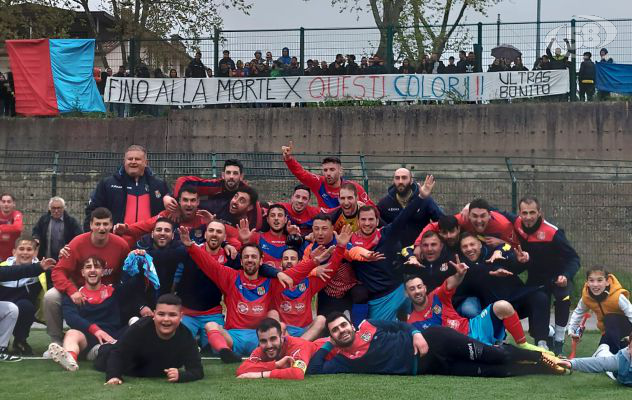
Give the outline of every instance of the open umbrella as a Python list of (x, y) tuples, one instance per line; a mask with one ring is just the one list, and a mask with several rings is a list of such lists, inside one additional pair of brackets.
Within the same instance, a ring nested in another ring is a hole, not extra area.
[(504, 44), (499, 46), (492, 49), (491, 54), (494, 57), (499, 58), (503, 58), (507, 60), (514, 60), (522, 55), (521, 51), (515, 47), (507, 44)]

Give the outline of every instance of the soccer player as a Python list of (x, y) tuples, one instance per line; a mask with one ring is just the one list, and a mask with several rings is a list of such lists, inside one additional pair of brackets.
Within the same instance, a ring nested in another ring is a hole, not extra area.
[[(518, 244), (513, 225), (504, 215), (496, 211), (491, 211), (489, 203), (483, 199), (474, 199), (468, 206), (466, 211), (455, 215), (460, 227), (461, 231), (466, 231), (474, 233), (483, 237), (486, 244), (492, 246), (498, 246), (507, 243), (514, 245)], [(424, 233), (429, 230), (439, 232), (439, 228), (438, 223), (429, 223), (422, 231), (420, 235), (415, 242), (415, 246), (419, 246)]]
[[(303, 262), (286, 272), (278, 272), (277, 280), (261, 277), (259, 271), (262, 264), (262, 257), (261, 250), (256, 246), (247, 244), (241, 248), (241, 260), (242, 270), (238, 271), (222, 265), (198, 246), (192, 246), (192, 241), (186, 237), (188, 233), (186, 228), (180, 227), (180, 232), (183, 239), (183, 244), (188, 247), (189, 254), (202, 271), (217, 284), (223, 293), (226, 306), (226, 320), (224, 328), (214, 322), (206, 323), (206, 329), (209, 343), (224, 362), (236, 362), (241, 360), (240, 355), (248, 356), (257, 345), (256, 334), (254, 330), (260, 321), (265, 318), (270, 308), (272, 301), (286, 285), (279, 280), (286, 282), (288, 277), (295, 282), (299, 282), (304, 278), (330, 254), (324, 247), (312, 253), (312, 259)], [(336, 246), (334, 256), (344, 253), (344, 247)]]
[(520, 349), (509, 345), (499, 346), (489, 346), (449, 328), (440, 326), (429, 327), (423, 334), (409, 325), (401, 322), (370, 320), (364, 321), (356, 331), (347, 317), (341, 313), (333, 313), (327, 317), (327, 327), (332, 337), (313, 356), (308, 367), (307, 374), (325, 374), (348, 373), (403, 375), (437, 374), (442, 375), (496, 377), (503, 377), (542, 373), (552, 373), (563, 374), (567, 370), (557, 365), (558, 359), (543, 353)]
[(400, 249), (399, 244), (399, 234), (419, 207), (425, 207), (425, 203), (429, 198), (435, 183), (434, 177), (430, 175), (425, 178), (424, 184), (414, 189), (412, 198), (405, 209), (397, 216), (393, 222), (378, 230), (379, 213), (376, 207), (368, 205), (361, 207), (359, 213), (359, 231), (354, 234), (351, 240), (354, 247), (360, 247), (384, 255), (383, 259), (375, 261), (363, 261), (357, 260), (352, 262), (356, 276), (367, 290), (369, 298), (368, 305), (368, 319), (395, 320), (397, 312), (406, 299), (400, 273), (395, 272), (393, 266), (396, 256)]
[(256, 244), (264, 253), (263, 262), (276, 268), (281, 270), (281, 260), (283, 251), (287, 248), (286, 241), (288, 234), (296, 234), (300, 235), (300, 229), (288, 223), (285, 207), (275, 204), (268, 208), (268, 212), (266, 218), (269, 229), (264, 232), (259, 232), (249, 229), (248, 221), (244, 219), (240, 222), (238, 231), (241, 244)]
[(433, 231), (423, 232), (419, 248), (420, 252), (419, 260), (413, 253), (412, 245), (402, 250), (402, 255), (407, 258), (403, 270), (406, 275), (417, 275), (423, 280), (430, 291), (439, 286), (450, 276), (456, 272), (450, 264), (450, 261), (454, 260), (455, 253), (442, 241), (438, 233)]
[(83, 353), (88, 360), (94, 360), (99, 349), (98, 345), (115, 343), (127, 327), (126, 321), (122, 321), (121, 314), (121, 308), (126, 303), (128, 292), (140, 289), (142, 274), (127, 280), (125, 284), (107, 285), (101, 284), (104, 273), (105, 261), (95, 256), (90, 256), (83, 263), (81, 271), (85, 284), (78, 289), (77, 293), (81, 293), (85, 301), (83, 305), (78, 305), (65, 293), (62, 302), (63, 316), (71, 329), (64, 335), (63, 346), (53, 342), (49, 345), (48, 351), (53, 361), (60, 364), (63, 368), (69, 371), (76, 371), (78, 367), (77, 358)]
[(0, 196), (0, 261), (6, 260), (9, 257), (11, 257), (15, 242), (21, 234), (23, 230), (23, 216), (21, 212), (16, 209), (15, 198), (10, 193), (2, 193)]
[[(541, 318), (548, 322), (551, 295), (555, 298), (555, 332), (552, 350), (557, 354), (562, 354), (565, 332), (570, 312), (570, 296), (573, 290), (573, 279), (580, 267), (580, 258), (565, 236), (564, 231), (551, 224), (543, 218), (543, 214), (538, 199), (529, 195), (519, 200), (519, 216), (514, 222), (514, 227), (523, 250), (529, 253), (529, 260), (523, 267), (528, 273), (526, 284), (529, 287), (543, 287), (546, 294), (547, 304), (538, 311), (547, 315)], [(538, 328), (537, 344), (541, 347), (545, 347), (548, 334), (548, 325)]]
[[(415, 184), (412, 173), (408, 168), (399, 168), (394, 172), (393, 179), (393, 183), (388, 189), (387, 195), (380, 200), (377, 206), (380, 213), (380, 216), (385, 223), (389, 223), (393, 222), (399, 213), (403, 211), (412, 198)], [(424, 204), (424, 207), (418, 208), (414, 215), (409, 219), (406, 225), (400, 234), (400, 248), (406, 247), (412, 245), (424, 227), (432, 221), (437, 221), (444, 215), (443, 212), (433, 199), (429, 198)]]
[[(32, 348), (27, 342), (31, 327), (35, 319), (35, 315), (39, 304), (39, 297), (42, 291), (46, 286), (46, 278), (44, 272), (39, 275), (17, 280), (7, 281), (0, 282), (0, 301), (7, 301), (13, 303), (19, 309), (19, 316), (13, 332), (14, 339), (13, 344), (13, 352), (19, 355), (28, 356), (32, 356)], [(31, 236), (21, 236), (15, 242), (15, 247), (13, 250), (13, 256), (0, 264), (0, 270), (10, 266), (14, 266), (20, 268), (30, 268), (32, 264), (37, 264), (37, 243)], [(41, 262), (47, 266), (51, 266), (55, 264), (53, 259), (46, 259)]]
[[(331, 209), (339, 206), (339, 193), (342, 184), (347, 181), (342, 178), (343, 169), (339, 158), (333, 157), (327, 157), (322, 160), (322, 175), (317, 175), (306, 171), (296, 159), (292, 157), (293, 145), (291, 141), (288, 146), (282, 146), (282, 150), (283, 158), (287, 166), (292, 173), (300, 182), (309, 187), (316, 197), (319, 207)], [(366, 193), (362, 186), (357, 183), (349, 180), (357, 189), (357, 199), (365, 204), (373, 204)]]
[(309, 205), (309, 201), (311, 197), (311, 190), (306, 185), (298, 184), (295, 187), (289, 202), (279, 204), (284, 207), (287, 212), (288, 217), (291, 223), (298, 226), (301, 230), (301, 235), (308, 235), (312, 230), (313, 219), (321, 210), (320, 208)]
[[(335, 274), (342, 264), (343, 253), (338, 257), (333, 257), (328, 261), (326, 271), (323, 277), (310, 276), (297, 283), (294, 288), (286, 288), (274, 299), (273, 310), (269, 314), (285, 324), (287, 332), (290, 336), (300, 337), (306, 340), (315, 340), (320, 336), (325, 326), (325, 317), (319, 314), (313, 319), (311, 305), (315, 296), (324, 288)], [(283, 252), (282, 263), (283, 272), (294, 267), (299, 263), (298, 250), (289, 247)], [(341, 232), (337, 237), (338, 244), (346, 246), (351, 236), (351, 227), (347, 225), (342, 228)]]
[(61, 257), (53, 270), (51, 275), (54, 287), (48, 290), (44, 297), (44, 314), (47, 326), (47, 332), (54, 343), (61, 344), (63, 339), (62, 330), (62, 314), (61, 310), (62, 294), (67, 294), (75, 304), (80, 305), (85, 303), (85, 296), (77, 290), (84, 282), (81, 272), (84, 260), (91, 256), (96, 256), (104, 261), (103, 283), (107, 285), (117, 282), (120, 277), (120, 269), (130, 250), (125, 240), (114, 234), (110, 233), (113, 225), (112, 215), (108, 209), (100, 207), (93, 210), (91, 214), (90, 225), (90, 231), (74, 238), (68, 245), (68, 257)]
[(334, 224), (334, 230), (338, 233), (343, 225), (351, 225), (354, 232), (358, 230), (358, 211), (361, 205), (364, 205), (358, 203), (358, 192), (356, 186), (350, 182), (345, 182), (340, 186), (339, 199), (340, 206), (328, 211), (332, 217)]
[(429, 293), (420, 277), (410, 276), (405, 279), (405, 286), (406, 294), (412, 302), (413, 310), (408, 317), (407, 322), (422, 332), (432, 326), (446, 326), (488, 345), (494, 345), (502, 342), (506, 336), (505, 329), (510, 333), (519, 347), (528, 350), (544, 351), (528, 343), (517, 313), (509, 302), (501, 300), (489, 305), (476, 317), (468, 319), (461, 316), (457, 313), (452, 304), (452, 298), (457, 288), (462, 282), (469, 267), (465, 263), (461, 263), (457, 255), (456, 262), (450, 262), (457, 272), (445, 280), (443, 284)]
[[(13, 362), (22, 360), (19, 356), (8, 354), (8, 347), (9, 339), (14, 332), (17, 322), (22, 323), (17, 328), (28, 331), (33, 321), (33, 316), (25, 312), (20, 315), (20, 309), (13, 300), (9, 301), (5, 301), (5, 296), (9, 296), (14, 299), (23, 294), (25, 290), (25, 286), (18, 286), (21, 284), (32, 283), (32, 277), (37, 281), (37, 277), (41, 275), (55, 265), (55, 259), (45, 259), (38, 263), (31, 264), (32, 256), (28, 259), (28, 263), (23, 264), (19, 261), (25, 257), (21, 257), (20, 253), (23, 253), (28, 242), (21, 240), (17, 250), (16, 261), (12, 266), (4, 266), (0, 267), (0, 298), (0, 362)], [(22, 344), (16, 347), (14, 339), (14, 353), (21, 353), (20, 349), (28, 350), (25, 338)], [(27, 316), (22, 320), (18, 317), (25, 315)], [(20, 246), (24, 246), (21, 252), (19, 249)], [(20, 299), (18, 303), (23, 302)]]
[(166, 377), (167, 381), (173, 383), (182, 383), (198, 380), (204, 378), (204, 373), (199, 352), (195, 341), (189, 332), (180, 323), (182, 317), (181, 302), (179, 298), (172, 294), (165, 294), (158, 298), (154, 317), (145, 317), (134, 323), (114, 345), (105, 345), (100, 347), (95, 363), (95, 369), (106, 372), (106, 385), (122, 385), (124, 375), (143, 377)]
[(300, 338), (289, 336), (283, 336), (281, 325), (276, 319), (267, 318), (262, 320), (256, 330), (258, 341), (258, 346), (252, 353), (249, 358), (244, 361), (236, 371), (236, 377), (243, 379), (280, 379), (303, 380), (311, 357), (317, 351), (317, 344)]

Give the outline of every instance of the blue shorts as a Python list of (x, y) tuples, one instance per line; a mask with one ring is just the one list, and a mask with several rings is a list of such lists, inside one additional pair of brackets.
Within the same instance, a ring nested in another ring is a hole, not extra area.
[(249, 357), (252, 352), (258, 347), (258, 338), (255, 329), (230, 329), (226, 331), (232, 337), (233, 343), (232, 350), (237, 353), (245, 357)]
[(391, 321), (397, 320), (397, 312), (407, 300), (404, 289), (404, 285), (402, 284), (390, 293), (377, 299), (370, 300), (368, 303), (369, 308), (368, 315), (368, 319), (384, 320)]
[(189, 329), (193, 336), (199, 344), (202, 349), (208, 345), (208, 341), (207, 336), (205, 330), (205, 324), (209, 322), (214, 322), (218, 324), (223, 327), (224, 325), (224, 318), (223, 314), (211, 314), (207, 315), (193, 316), (184, 315), (181, 322), (185, 327)]
[(500, 319), (494, 314), (492, 308), (494, 304), (490, 304), (477, 316), (469, 320), (469, 329), (468, 336), (481, 342), (488, 345), (493, 345), (504, 340), (506, 336), (504, 325)]
[(290, 325), (286, 326), (286, 330), (288, 335), (294, 337), (298, 337), (302, 336), (307, 329), (305, 328), (298, 327), (294, 326), (288, 326)]

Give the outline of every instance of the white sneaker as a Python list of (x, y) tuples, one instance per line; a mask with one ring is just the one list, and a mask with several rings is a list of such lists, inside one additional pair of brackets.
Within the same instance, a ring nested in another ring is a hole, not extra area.
[(61, 346), (56, 343), (51, 343), (48, 348), (48, 351), (53, 361), (61, 365), (65, 369), (72, 372), (76, 371), (78, 369), (78, 365), (76, 361), (69, 352), (68, 352)]
[(599, 345), (595, 352), (593, 353), (592, 357), (605, 357), (614, 355), (610, 352), (610, 350), (609, 345), (604, 343), (604, 344)]
[(545, 350), (545, 351), (549, 351), (548, 345), (546, 340), (540, 340), (539, 342), (538, 340), (537, 346)]
[(607, 374), (606, 375), (611, 379), (615, 381), (617, 380), (613, 373), (614, 372), (609, 371), (605, 373)]
[(89, 361), (94, 361), (96, 358), (98, 354), (101, 344), (96, 344), (98, 345), (93, 346), (86, 355), (86, 359)]

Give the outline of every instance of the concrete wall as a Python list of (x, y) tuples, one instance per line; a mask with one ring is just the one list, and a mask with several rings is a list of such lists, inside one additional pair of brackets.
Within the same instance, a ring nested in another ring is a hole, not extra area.
[(120, 151), (131, 143), (143, 143), (153, 152), (276, 152), (292, 138), (297, 151), (312, 153), (355, 153), (391, 155), (451, 154), (456, 155), (535, 156), (565, 158), (630, 159), (632, 152), (632, 106), (626, 102), (598, 103), (535, 103), (443, 106), (429, 105), (376, 107), (228, 109), (201, 109), (172, 111), (168, 118), (94, 119), (55, 118), (24, 118), (0, 120), (0, 148), (11, 149), (94, 151)]

